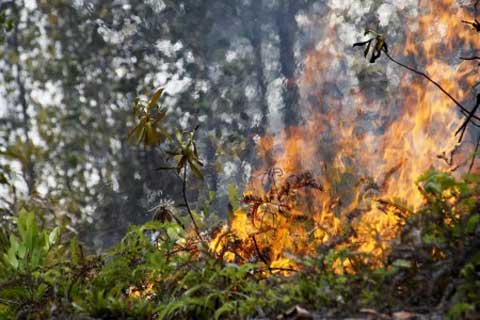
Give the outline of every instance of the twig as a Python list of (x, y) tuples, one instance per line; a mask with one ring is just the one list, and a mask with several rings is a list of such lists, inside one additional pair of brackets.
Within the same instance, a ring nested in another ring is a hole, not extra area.
[(272, 270), (268, 262), (265, 258), (260, 251), (254, 235), (251, 236), (251, 237), (253, 241), (255, 248), (259, 258), (262, 260), (267, 267), (271, 275), (272, 274), (273, 274)]
[(475, 56), (471, 57), (460, 57), (461, 60), (471, 61), (474, 60), (480, 60), (480, 57), (478, 56)]
[[(468, 115), (469, 117), (471, 112), (465, 107), (456, 99), (448, 92), (437, 82), (430, 77), (425, 73), (417, 70), (411, 67), (400, 62), (391, 56), (388, 52), (389, 51), (384, 50), (385, 55), (387, 56), (389, 60), (402, 67), (418, 75), (423, 77), (433, 84), (456, 104), (458, 108), (460, 108), (463, 114), (468, 117)], [(471, 119), (472, 118), (476, 120), (480, 120), (480, 118), (479, 117), (475, 115), (471, 115)], [(471, 121), (475, 126), (480, 127), (480, 125), (472, 121)]]
[[(291, 268), (271, 267), (267, 269), (270, 271), (277, 271), (294, 272), (298, 272), (300, 271), (292, 268)], [(260, 268), (254, 271), (262, 272), (265, 269)]]
[(462, 20), (462, 24), (463, 23), (470, 25), (478, 32), (480, 32), (480, 23), (476, 18), (473, 22), (471, 21)]
[(159, 167), (155, 169), (156, 171), (167, 170), (175, 170), (178, 168), (174, 167)]
[(462, 141), (467, 128), (468, 124), (471, 120), (475, 113), (478, 109), (480, 105), (480, 94), (477, 94), (477, 96), (476, 103), (474, 107), (460, 127), (456, 132), (455, 134), (458, 135), (460, 132), (459, 142), (461, 142)]
[(472, 157), (472, 159), (469, 168), (468, 172), (470, 173), (471, 172), (473, 168), (475, 163), (476, 155), (478, 151), (480, 148), (480, 134), (477, 139), (477, 141), (474, 153)]

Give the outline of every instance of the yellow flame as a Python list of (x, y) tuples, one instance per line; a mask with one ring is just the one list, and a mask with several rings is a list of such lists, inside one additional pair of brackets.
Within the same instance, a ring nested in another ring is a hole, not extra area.
[[(319, 246), (333, 244), (347, 224), (354, 230), (347, 241), (355, 245), (358, 253), (370, 255), (372, 264), (384, 260), (387, 256), (391, 241), (399, 234), (401, 228), (400, 219), (393, 208), (382, 206), (377, 200), (382, 199), (395, 202), (402, 198), (407, 212), (413, 212), (423, 204), (423, 198), (415, 183), (419, 176), (432, 167), (446, 171), (456, 170), (455, 164), (465, 163), (472, 146), (465, 146), (458, 150), (457, 139), (453, 134), (463, 120), (452, 101), (424, 79), (407, 72), (401, 74), (397, 105), (383, 106), (357, 89), (349, 93), (353, 105), (345, 106), (342, 101), (324, 94), (320, 89), (327, 82), (331, 67), (341, 62), (344, 56), (332, 53), (328, 45), (308, 53), (303, 74), (297, 81), (302, 97), (315, 96), (319, 102), (330, 107), (312, 106), (308, 111), (308, 119), (304, 125), (288, 129), (275, 136), (264, 136), (258, 144), (258, 155), (266, 163), (271, 163), (268, 157), (274, 157), (275, 167), (283, 168), (284, 174), (275, 178), (278, 185), (286, 182), (289, 175), (307, 170), (320, 177), (325, 191), (296, 190), (297, 194), (289, 200), (288, 215), (283, 212), (278, 201), (269, 199), (264, 180), (260, 178), (269, 168), (264, 167), (257, 171), (247, 187), (248, 193), (263, 199), (253, 217), (251, 212), (239, 210), (234, 214), (233, 220), (216, 235), (210, 244), (210, 249), (228, 262), (264, 261), (272, 267), (287, 268), (295, 267), (295, 262), (288, 258), (288, 253), (299, 256), (314, 255)], [(424, 71), (439, 82), (448, 92), (461, 101), (469, 97), (468, 89), (474, 84), (477, 77), (472, 64), (451, 62), (458, 48), (477, 48), (475, 33), (460, 20), (470, 20), (472, 15), (458, 7), (455, 0), (429, 1), (420, 1), (419, 16), (406, 23), (406, 39), (403, 45), (390, 44), (392, 54)], [(374, 130), (369, 131), (358, 125), (368, 111), (377, 114), (379, 120), (370, 120)], [(336, 31), (332, 27), (323, 43), (335, 43)], [(450, 162), (449, 155), (455, 150), (455, 163)], [(348, 269), (349, 263), (337, 266)]]

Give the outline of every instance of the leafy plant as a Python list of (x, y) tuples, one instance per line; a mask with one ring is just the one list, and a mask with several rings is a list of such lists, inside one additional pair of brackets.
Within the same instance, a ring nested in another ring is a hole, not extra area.
[(191, 131), (183, 132), (177, 129), (175, 133), (176, 142), (173, 149), (166, 152), (171, 156), (175, 158), (176, 164), (176, 170), (179, 175), (182, 171), (186, 173), (187, 167), (190, 168), (194, 175), (203, 180), (203, 175), (200, 168), (204, 165), (203, 164), (199, 157), (197, 148), (195, 140), (195, 135), (198, 127)]
[(167, 113), (166, 109), (159, 107), (158, 102), (164, 92), (162, 87), (155, 91), (148, 101), (144, 101), (136, 97), (133, 108), (133, 113), (139, 123), (132, 129), (128, 132), (128, 139), (135, 144), (141, 143), (146, 146), (154, 146), (160, 144), (170, 137), (167, 131), (160, 125)]

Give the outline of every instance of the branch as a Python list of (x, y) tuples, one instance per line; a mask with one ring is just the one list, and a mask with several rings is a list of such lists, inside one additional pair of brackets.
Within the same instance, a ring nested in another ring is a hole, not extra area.
[(273, 275), (272, 268), (271, 270), (270, 265), (263, 255), (259, 249), (258, 245), (256, 241), (255, 235), (252, 235), (251, 237), (253, 241), (258, 257), (262, 260), (267, 267), (271, 275), (272, 273)]
[[(462, 23), (470, 25), (478, 32), (480, 32), (480, 22), (475, 19), (474, 21), (470, 21), (462, 20)], [(477, 3), (478, 5), (478, 2)]]
[[(466, 116), (470, 115), (470, 111), (465, 107), (456, 99), (449, 93), (437, 82), (430, 77), (425, 73), (417, 70), (400, 62), (392, 57), (388, 52), (389, 51), (384, 50), (384, 52), (388, 58), (390, 60), (396, 64), (418, 75), (423, 77), (433, 84), (439, 89), (456, 104), (459, 109), (461, 109), (462, 113)], [(472, 118), (480, 121), (480, 117), (473, 115)], [(480, 127), (480, 125), (475, 123), (474, 124), (478, 127)]]
[(471, 122), (473, 116), (478, 109), (480, 105), (480, 94), (477, 94), (477, 98), (476, 103), (474, 107), (460, 127), (456, 132), (455, 134), (458, 135), (460, 132), (459, 142), (461, 142), (462, 141), (467, 128), (469, 122)]
[(461, 60), (471, 61), (474, 60), (480, 60), (480, 57), (478, 56), (474, 56), (470, 57), (460, 57)]
[(477, 141), (474, 153), (470, 164), (468, 172), (470, 173), (471, 172), (473, 168), (475, 163), (476, 155), (480, 148), (480, 134), (479, 137), (478, 136)]
[(190, 207), (189, 204), (187, 197), (186, 191), (187, 181), (187, 167), (185, 164), (184, 168), (183, 177), (183, 182), (182, 189), (183, 197), (187, 211), (192, 221), (194, 228), (195, 231), (200, 241), (203, 241), (199, 231), (198, 225), (197, 225)]

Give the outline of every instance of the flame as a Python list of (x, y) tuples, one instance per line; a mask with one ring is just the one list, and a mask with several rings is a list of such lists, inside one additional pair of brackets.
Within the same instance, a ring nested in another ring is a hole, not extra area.
[[(319, 247), (340, 246), (347, 243), (372, 264), (384, 261), (388, 254), (390, 245), (401, 230), (401, 221), (394, 207), (387, 203), (398, 203), (411, 214), (423, 205), (423, 198), (415, 183), (420, 175), (431, 168), (460, 174), (466, 170), (462, 166), (473, 149), (471, 145), (459, 146), (454, 133), (464, 120), (451, 100), (424, 79), (400, 69), (395, 69), (400, 84), (395, 88), (387, 87), (383, 90), (397, 97), (386, 104), (380, 101), (385, 92), (376, 93), (375, 88), (352, 85), (348, 92), (335, 95), (328, 93), (337, 89), (338, 76), (347, 55), (335, 49), (339, 37), (337, 27), (330, 23), (330, 29), (324, 32), (316, 49), (309, 52), (305, 58), (303, 73), (295, 82), (299, 85), (303, 115), (307, 120), (303, 125), (289, 128), (274, 136), (265, 136), (258, 142), (258, 154), (265, 164), (274, 162), (274, 167), (283, 170), (271, 171), (266, 165), (257, 171), (248, 185), (243, 199), (251, 208), (237, 210), (229, 224), (223, 227), (210, 243), (210, 250), (228, 262), (266, 262), (271, 269), (285, 270), (297, 268), (293, 256), (316, 255)], [(419, 3), (419, 15), (405, 24), (404, 44), (389, 43), (392, 55), (426, 73), (460, 101), (470, 101), (470, 89), (475, 83), (476, 73), (473, 64), (456, 62), (458, 48), (477, 49), (474, 32), (460, 20), (471, 20), (470, 13), (459, 7), (454, 0), (430, 1), (426, 0)], [(279, 197), (279, 190), (292, 183), (292, 173), (307, 172), (318, 178), (323, 190), (302, 186), (290, 190), (288, 196)], [(377, 76), (386, 68), (398, 68), (382, 57), (381, 66), (362, 64), (360, 72)], [(349, 261), (342, 264), (348, 269)], [(345, 235), (345, 225), (350, 232)], [(373, 84), (381, 84), (382, 78)]]

